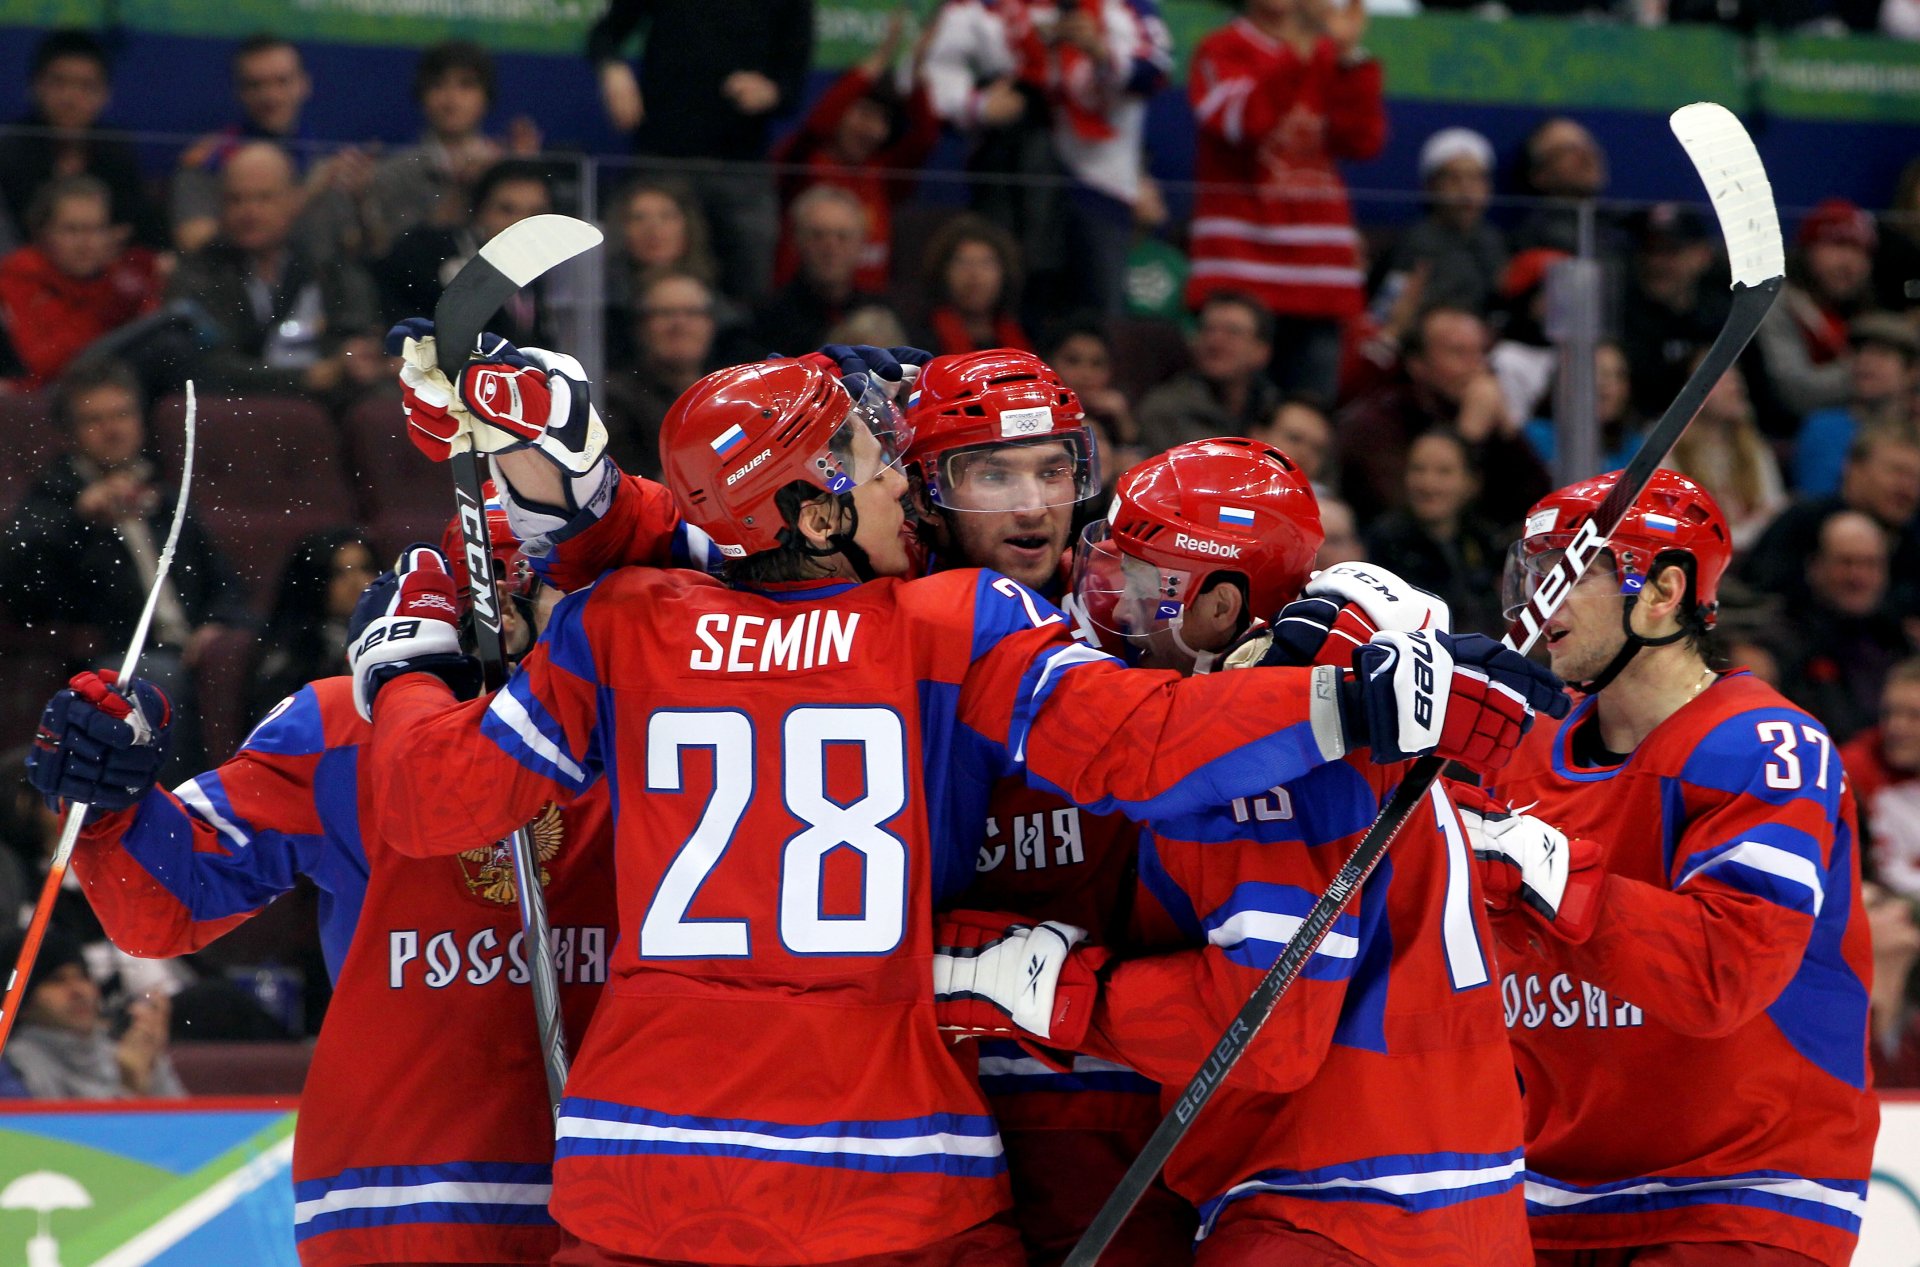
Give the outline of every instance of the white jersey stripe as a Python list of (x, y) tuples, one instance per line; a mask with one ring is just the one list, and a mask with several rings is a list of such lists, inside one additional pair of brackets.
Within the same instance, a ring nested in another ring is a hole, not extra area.
[(1682, 876), (1676, 888), (1683, 886), (1695, 876), (1726, 863), (1737, 863), (1804, 886), (1812, 892), (1814, 916), (1819, 916), (1824, 900), (1824, 884), (1818, 868), (1808, 859), (1776, 846), (1748, 840), (1695, 866)]
[(733, 1146), (775, 1152), (798, 1152), (903, 1157), (940, 1154), (982, 1157), (999, 1157), (1004, 1150), (997, 1135), (973, 1136), (941, 1132), (918, 1136), (882, 1138), (832, 1134), (809, 1136), (774, 1135), (748, 1131), (675, 1127), (613, 1121), (598, 1118), (564, 1115), (559, 1119), (557, 1135), (561, 1139), (614, 1139), (684, 1144)]
[(421, 1204), (523, 1205), (545, 1206), (551, 1198), (552, 1184), (444, 1181), (402, 1186), (372, 1186), (332, 1190), (322, 1197), (296, 1202), (295, 1223), (302, 1224), (323, 1215), (347, 1209), (390, 1208)]
[(1862, 1195), (1828, 1187), (1816, 1181), (1802, 1178), (1732, 1177), (1711, 1179), (1649, 1180), (1639, 1184), (1588, 1191), (1571, 1190), (1529, 1179), (1524, 1184), (1526, 1201), (1574, 1213), (1584, 1203), (1618, 1197), (1676, 1193), (1700, 1193), (1741, 1190), (1764, 1192), (1784, 1198), (1814, 1202), (1860, 1217), (1865, 1214), (1866, 1200)]
[[(1207, 933), (1209, 942), (1228, 950), (1250, 939), (1283, 944), (1289, 942), (1304, 922), (1303, 917), (1264, 910), (1241, 910)], [(1314, 953), (1331, 958), (1356, 959), (1360, 944), (1358, 938), (1350, 934), (1329, 932)]]
[(1352, 227), (1337, 225), (1265, 225), (1232, 217), (1206, 216), (1193, 220), (1190, 237), (1196, 240), (1206, 237), (1227, 237), (1273, 245), (1327, 246), (1356, 246), (1360, 239)]

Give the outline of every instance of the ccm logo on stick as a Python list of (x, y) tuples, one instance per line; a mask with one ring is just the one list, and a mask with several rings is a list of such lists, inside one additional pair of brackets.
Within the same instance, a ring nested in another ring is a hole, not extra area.
[(1241, 554), (1241, 548), (1191, 536), (1184, 533), (1177, 533), (1175, 541), (1176, 548), (1219, 557), (1237, 559)]

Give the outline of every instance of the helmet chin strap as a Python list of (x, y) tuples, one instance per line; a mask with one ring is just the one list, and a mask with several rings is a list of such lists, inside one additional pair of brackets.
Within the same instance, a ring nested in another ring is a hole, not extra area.
[(1631, 618), (1639, 596), (1639, 587), (1635, 586), (1632, 591), (1622, 596), (1621, 621), (1625, 640), (1622, 647), (1602, 670), (1590, 680), (1572, 684), (1581, 692), (1591, 695), (1602, 690), (1616, 679), (1642, 648), (1666, 646), (1686, 637), (1687, 631), (1683, 628), (1663, 637), (1651, 638), (1640, 635), (1633, 629)]
[(1166, 626), (1175, 646), (1180, 652), (1194, 661), (1194, 675), (1202, 675), (1210, 673), (1220, 658), (1221, 653), (1197, 650), (1189, 646), (1184, 639), (1181, 632), (1186, 612), (1184, 607), (1180, 615)]
[(859, 523), (858, 511), (849, 494), (839, 494), (840, 504), (848, 517), (848, 526), (830, 535), (824, 548), (813, 546), (795, 529), (795, 543), (800, 551), (810, 557), (820, 559), (842, 556), (846, 559), (862, 583), (877, 579), (878, 573), (873, 567), (868, 553), (854, 539)]

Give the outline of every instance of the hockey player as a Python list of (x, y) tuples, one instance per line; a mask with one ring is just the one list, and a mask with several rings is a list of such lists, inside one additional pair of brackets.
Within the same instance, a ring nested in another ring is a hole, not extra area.
[[(354, 645), (356, 679), (376, 702), (372, 769), (381, 828), (418, 854), (454, 853), (468, 837), (496, 835), (547, 799), (569, 800), (603, 779), (613, 787), (621, 928), (609, 990), (575, 1062), (559, 1124), (553, 1214), (582, 1240), (556, 1263), (1017, 1263), (1000, 1147), (978, 1086), (938, 1032), (928, 978), (933, 905), (966, 884), (992, 778), (1015, 767), (1094, 809), (1173, 815), (1294, 777), (1352, 748), (1459, 755), (1458, 738), (1483, 726), (1510, 739), (1532, 720), (1517, 696), (1479, 692), (1430, 645), (1435, 664), (1384, 646), (1394, 664), (1362, 679), (1327, 669), (1275, 669), (1201, 682), (1135, 671), (1070, 639), (1058, 611), (1016, 582), (989, 572), (954, 571), (906, 585), (911, 562), (899, 461), (907, 438), (889, 401), (868, 382), (857, 396), (817, 364), (758, 363), (710, 374), (676, 402), (662, 430), (662, 456), (679, 510), (728, 557), (729, 587), (693, 573), (625, 567), (562, 601), (522, 672), (493, 698), (461, 705), (427, 668), (455, 646), (428, 598), (446, 583), (425, 551), (411, 556), (395, 611)], [(980, 985), (1065, 1042), (1084, 1018), (1065, 938), (1035, 937), (1031, 982)], [(472, 433), (481, 446), (546, 442), (541, 429), (509, 417)], [(1443, 699), (1457, 726), (1434, 725)]]
[[(1521, 1192), (1520, 1107), (1508, 1060), (1489, 937), (1458, 818), (1437, 790), (1345, 912), (1167, 1168), (1168, 1183), (1201, 1211), (1196, 1262), (1207, 1267), (1279, 1263), (1348, 1267), (1411, 1261), (1481, 1267), (1530, 1263)], [(1076, 566), (1076, 591), (1093, 621), (1179, 671), (1257, 663), (1343, 662), (1358, 649), (1362, 673), (1383, 648), (1423, 630), (1458, 659), (1504, 666), (1518, 660), (1482, 637), (1447, 635), (1445, 605), (1380, 569), (1348, 564), (1318, 576), (1298, 603), (1322, 534), (1311, 485), (1284, 455), (1251, 441), (1230, 438), (1185, 444), (1136, 466), (1120, 479), (1109, 521), (1090, 527)], [(1124, 1062), (1162, 1081), (1169, 1109), (1321, 893), (1329, 886), (1403, 771), (1391, 751), (1349, 755), (1256, 795), (1159, 818), (1141, 835), (1140, 873), (1169, 951), (1108, 965), (1081, 1050)], [(1512, 748), (1494, 737), (1455, 749), (1483, 768), (1500, 764)], [(1544, 671), (1510, 678), (1494, 674), (1550, 707), (1555, 685)], [(960, 916), (997, 930), (993, 917)], [(1270, 631), (1256, 613), (1279, 614)]]
[[(304, 1267), (463, 1263), (546, 1263), (558, 1246), (559, 1230), (547, 1212), (553, 1137), (511, 860), (491, 836), (473, 836), (454, 857), (421, 860), (396, 852), (373, 823), (365, 759), (370, 727), (355, 711), (351, 676), (325, 678), (300, 689), (262, 720), (232, 759), (168, 792), (119, 768), (165, 748), (164, 705), (144, 683), (135, 692), (156, 737), (135, 745), (129, 702), (106, 690), (101, 676), (84, 673), (50, 703), (30, 772), (40, 791), (99, 807), (76, 846), (72, 865), (107, 932), (121, 949), (152, 958), (196, 951), (252, 916), (305, 875), (320, 889), (321, 938), (335, 991), (308, 1070), (294, 1155), (294, 1234)], [(611, 826), (604, 794), (530, 814), (549, 906), (566, 1025), (578, 1038), (604, 986), (613, 940)], [(502, 593), (509, 653), (528, 649), (536, 584), (497, 503), (487, 513)], [(450, 547), (460, 541), (457, 521), (446, 529)], [(117, 777), (94, 782), (104, 763)]]
[[(1078, 397), (1047, 364), (1029, 352), (1000, 349), (935, 358), (919, 371), (906, 411), (913, 435), (905, 463), (935, 567), (992, 568), (1058, 603), (1066, 595), (1068, 550), (1077, 513), (1100, 492), (1099, 455)], [(1159, 1086), (1124, 1067), (1092, 1056), (1075, 1056), (1064, 1070), (1042, 1063), (1011, 1041), (988, 1040), (979, 1045), (980, 1076), (1006, 1149), (1016, 1219), (1032, 1267), (1049, 1267), (1064, 1258), (1159, 1121)], [(963, 899), (967, 906), (1063, 921), (1109, 946), (1126, 943), (1134, 890), (1137, 825), (1121, 814), (1095, 815), (1013, 773), (997, 781), (992, 791), (976, 880)], [(1106, 1259), (1109, 1267), (1164, 1267), (1187, 1259), (1194, 1223), (1191, 1207), (1158, 1184), (1144, 1198)]]
[[(1858, 1236), (1877, 1121), (1877, 1102), (1867, 1086), (1869, 931), (1862, 915), (1854, 801), (1826, 730), (1747, 672), (1708, 667), (1719, 583), (1732, 551), (1727, 522), (1711, 496), (1688, 478), (1661, 470), (1546, 628), (1553, 669), (1586, 693), (1563, 722), (1537, 730), (1493, 788), (1515, 811), (1465, 812), (1497, 916), (1507, 1021), (1525, 1093), (1528, 1210), (1539, 1261), (1552, 1267), (1624, 1264), (1846, 1264)], [(1560, 489), (1534, 506), (1510, 564), (1509, 604), (1517, 604), (1612, 488), (1617, 472)]]

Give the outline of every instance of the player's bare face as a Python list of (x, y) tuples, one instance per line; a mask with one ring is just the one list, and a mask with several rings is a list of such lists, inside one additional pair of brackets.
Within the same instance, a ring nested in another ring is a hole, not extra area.
[(955, 512), (950, 516), (958, 553), (967, 565), (992, 569), (1039, 590), (1055, 583), (1071, 530), (1077, 468), (1070, 447), (1063, 443), (998, 447), (954, 456), (948, 463), (945, 502)]
[(1622, 627), (1619, 583), (1611, 556), (1603, 553), (1591, 566), (1547, 624), (1544, 639), (1553, 673), (1570, 682), (1589, 681), (1601, 673), (1625, 644), (1625, 634)]

